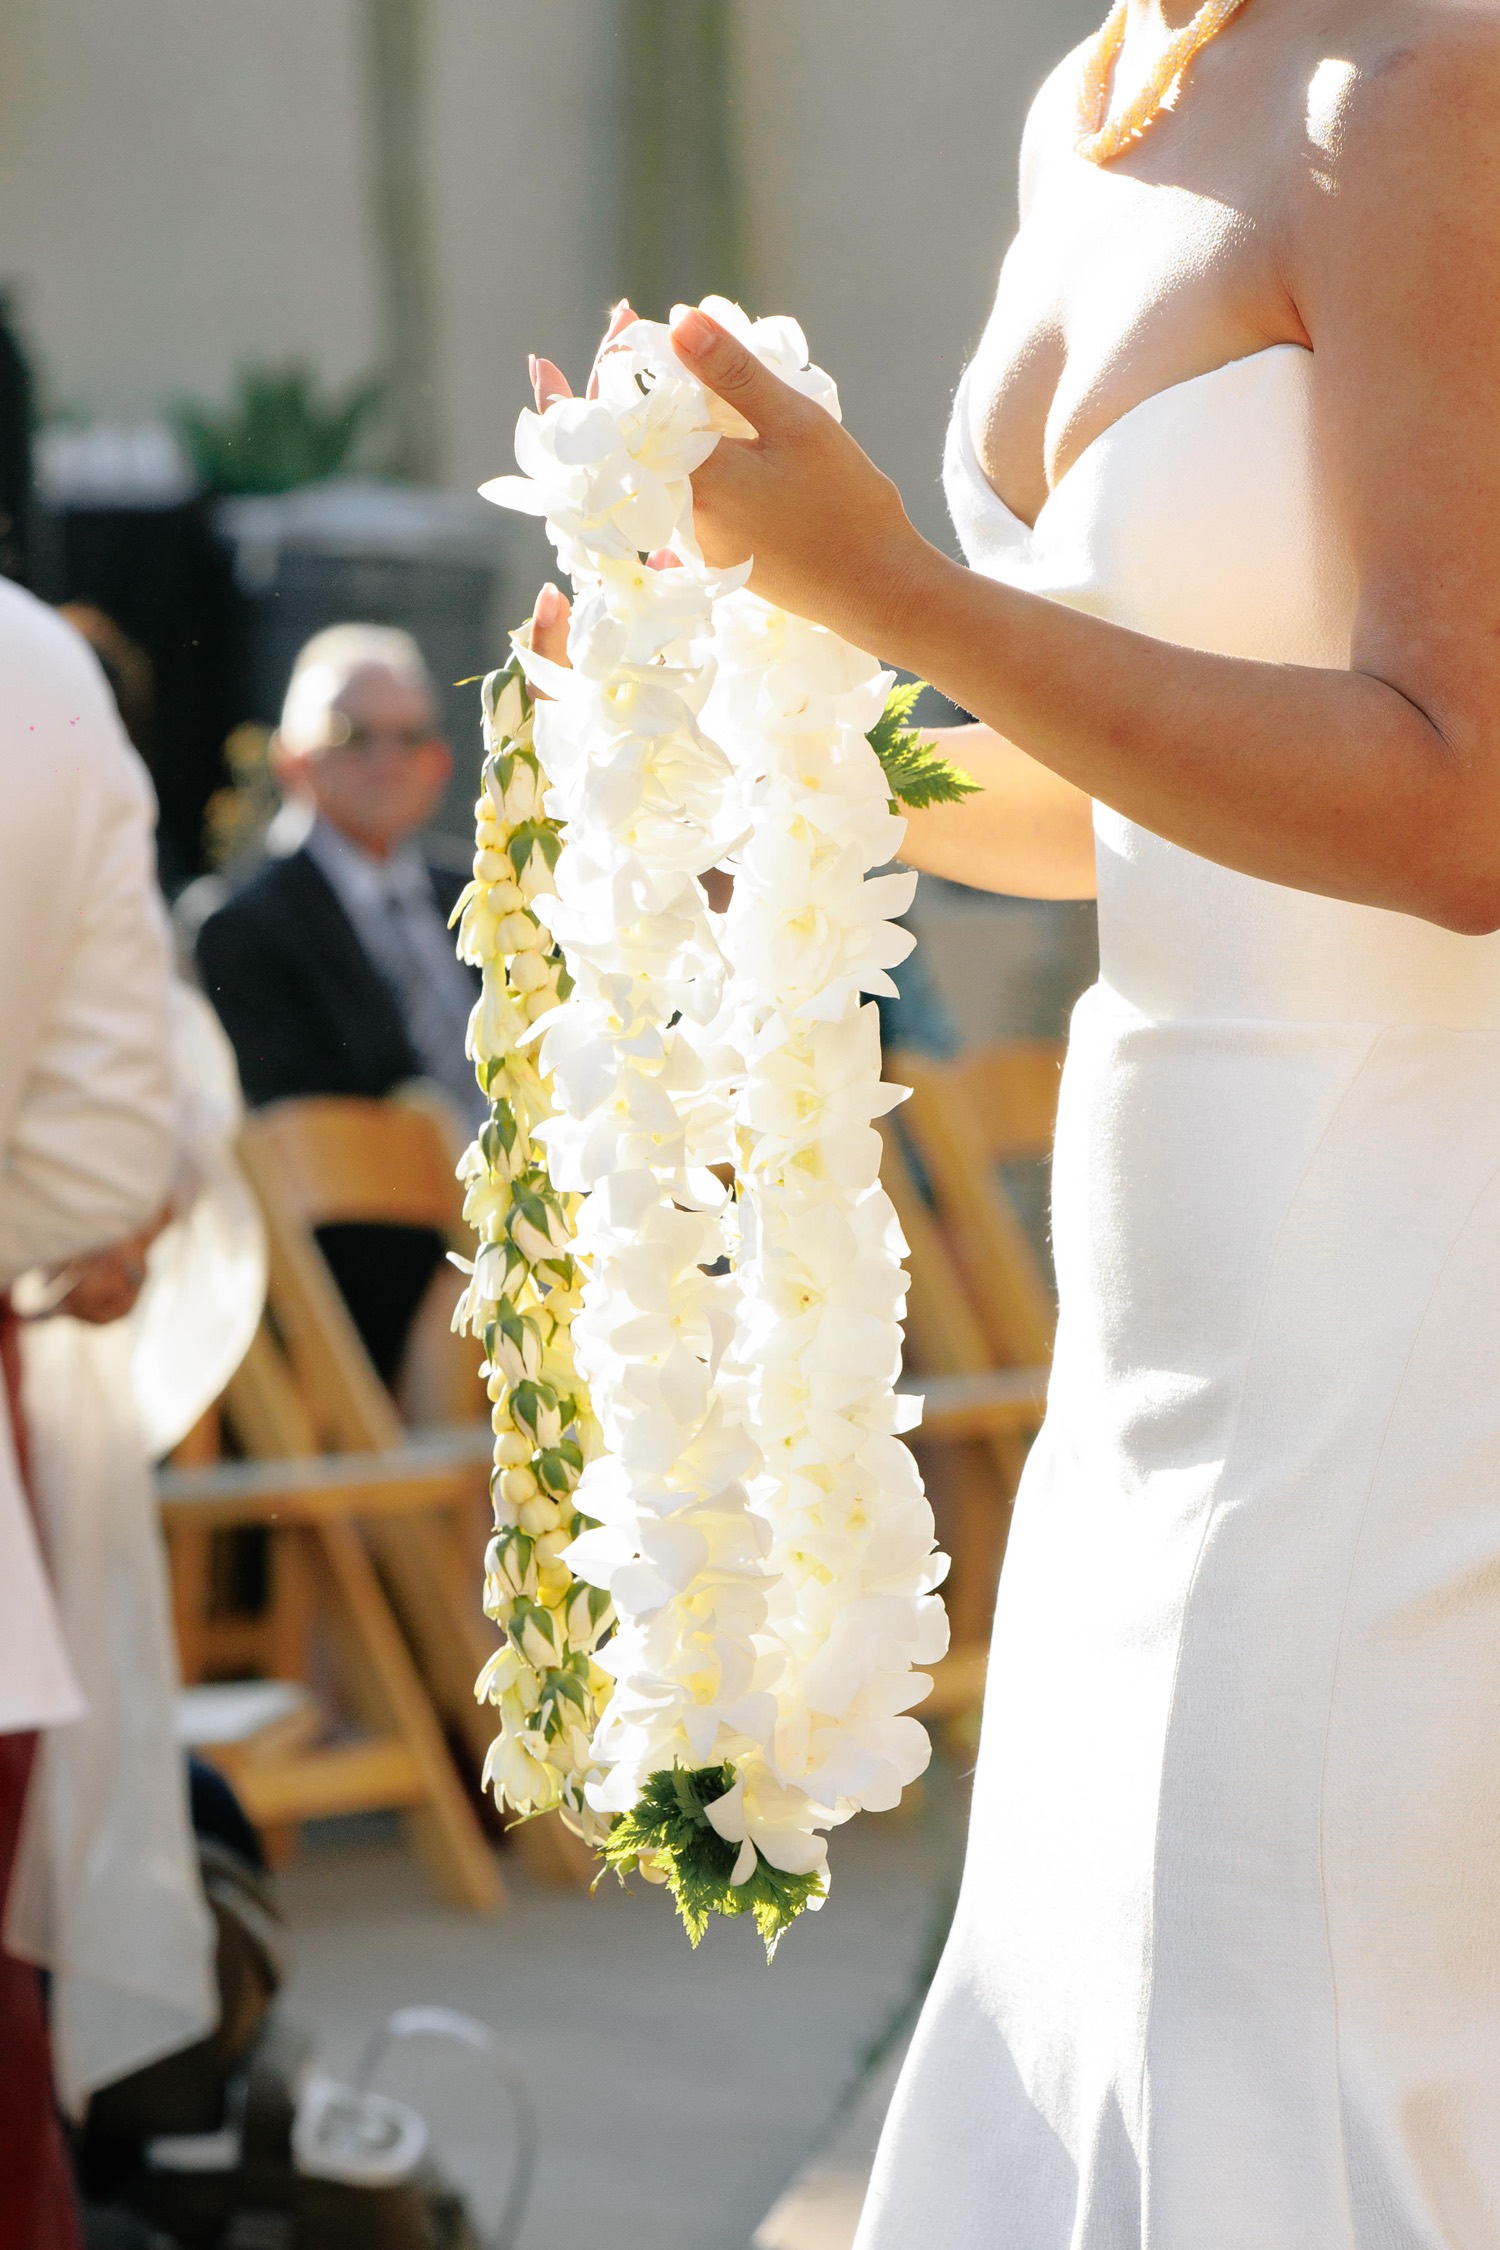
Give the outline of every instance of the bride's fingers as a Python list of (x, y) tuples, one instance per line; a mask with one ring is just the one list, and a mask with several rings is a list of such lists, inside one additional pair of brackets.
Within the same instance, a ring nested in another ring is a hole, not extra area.
[(538, 412), (544, 411), (554, 398), (569, 398), (574, 395), (567, 378), (556, 364), (545, 358), (532, 357), (529, 364)]
[(568, 665), (568, 632), (571, 610), (567, 600), (557, 587), (549, 582), (540, 590), (533, 613), (531, 637), (531, 647), (535, 653), (559, 665)]
[[(544, 411), (554, 399), (573, 397), (572, 387), (563, 371), (549, 359), (532, 355), (527, 362), (538, 411)], [(587, 397), (597, 397), (599, 364), (614, 339), (635, 320), (636, 316), (628, 301), (623, 299), (613, 310), (605, 338), (595, 359), (587, 388)]]
[(596, 398), (598, 394), (600, 364), (617, 337), (637, 319), (628, 299), (623, 299), (613, 309), (605, 337), (595, 358), (588, 383), (586, 395), (591, 399)]

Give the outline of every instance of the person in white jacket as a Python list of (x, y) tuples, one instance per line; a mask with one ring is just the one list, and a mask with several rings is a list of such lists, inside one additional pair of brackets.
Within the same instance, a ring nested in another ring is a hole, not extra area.
[[(144, 1274), (144, 1245), (167, 1200), (173, 1161), (173, 1094), (168, 1051), (169, 938), (154, 879), (152, 790), (139, 759), (127, 743), (97, 663), (73, 630), (18, 587), (0, 579), (0, 1299), (20, 1275), (42, 1267), (57, 1276), (56, 1297), (78, 1316), (111, 1319), (128, 1310)], [(8, 1886), (36, 1730), (77, 1718), (81, 1707), (29, 1515), (7, 1386), (0, 1387), (0, 1904)], [(36, 1972), (0, 1953), (0, 2240), (11, 2250), (70, 2250), (77, 2230), (52, 2100)]]

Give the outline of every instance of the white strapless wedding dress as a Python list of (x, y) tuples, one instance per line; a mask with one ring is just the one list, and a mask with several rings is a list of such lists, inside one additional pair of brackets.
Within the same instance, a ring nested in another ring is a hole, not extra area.
[[(1100, 811), (1101, 978), (1075, 1014), (1057, 1136), (1053, 1219), (1062, 1311), (1048, 1417), (1025, 1476), (1001, 1591), (967, 1870), (955, 1926), (896, 2098), (859, 2236), (860, 2250), (1500, 2250), (1500, 937), (1467, 940), (1406, 917), (1305, 895), (1224, 870)], [(974, 568), (1167, 640), (1257, 660), (1347, 665), (1355, 585), (1325, 486), (1311, 407), (1311, 355), (1290, 345), (1266, 350), (1150, 398), (1088, 448), (1028, 531), (984, 481), (961, 393), (946, 461), (950, 506)]]

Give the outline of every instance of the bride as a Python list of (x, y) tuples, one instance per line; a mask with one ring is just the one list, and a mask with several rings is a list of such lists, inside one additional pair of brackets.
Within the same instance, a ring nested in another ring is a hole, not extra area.
[[(697, 311), (676, 321), (679, 354), (759, 435), (721, 445), (694, 480), (699, 536), (717, 563), (753, 555), (760, 592), (933, 681), (978, 718), (947, 743), (984, 795), (911, 816), (906, 856), (923, 870), (1020, 894), (1100, 897), (1101, 978), (1075, 1014), (1057, 1135), (1054, 1227), (1062, 1309), (1049, 1414), (1023, 1483), (1000, 1600), (967, 1872), (953, 1933), (894, 2102), (858, 2242), (875, 2250), (1500, 2250), (1500, 169), (1500, 21), (1490, 0), (1122, 1), (1097, 39), (1062, 63), (1037, 100), (1023, 144), (1023, 220), (948, 437), (946, 487), (968, 568), (928, 546), (856, 443)], [(560, 654), (567, 606), (550, 590), (538, 608), (537, 645)]]

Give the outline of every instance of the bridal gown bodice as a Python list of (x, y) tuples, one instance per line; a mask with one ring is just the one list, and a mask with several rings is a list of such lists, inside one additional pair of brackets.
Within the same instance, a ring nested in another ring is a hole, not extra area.
[[(1408, 917), (1295, 892), (1209, 863), (1101, 807), (1097, 815), (1101, 976), (1075, 1013), (1059, 1113), (1052, 1214), (1061, 1316), (1047, 1419), (1023, 1480), (999, 1602), (967, 1870), (953, 1932), (897, 2093), (858, 2241), (866, 2250), (1500, 2250), (1500, 937), (1464, 938)], [(951, 512), (973, 568), (1161, 639), (1235, 657), (1342, 669), (1348, 665), (1356, 579), (1319, 453), (1310, 353), (1283, 345), (1152, 396), (1089, 445), (1027, 528), (986, 483), (960, 391), (945, 466)]]

